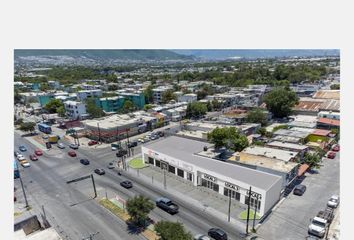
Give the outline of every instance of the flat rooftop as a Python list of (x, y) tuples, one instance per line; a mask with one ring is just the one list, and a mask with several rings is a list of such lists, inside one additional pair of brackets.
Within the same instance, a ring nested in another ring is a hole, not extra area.
[(300, 142), (301, 138), (287, 136), (283, 136), (280, 135), (273, 137), (272, 140), (279, 141), (283, 142), (296, 143)]
[(327, 99), (326, 101), (321, 104), (320, 109), (321, 110), (336, 111), (340, 111), (340, 100), (332, 99)]
[(189, 163), (204, 169), (245, 183), (245, 184), (249, 184), (258, 188), (266, 190), (273, 186), (277, 182), (282, 178), (282, 177), (259, 171), (229, 163), (196, 155), (196, 153), (203, 151), (204, 146), (211, 147), (212, 145), (208, 143), (174, 136), (172, 136), (163, 140), (145, 145), (144, 147), (181, 160)]
[(273, 133), (276, 137), (276, 135), (287, 136), (295, 137), (300, 138), (304, 138), (308, 136), (309, 134), (309, 133), (301, 131), (290, 130), (286, 129), (280, 129), (276, 131)]
[(236, 161), (236, 155), (234, 155), (228, 159), (228, 160), (237, 162), (243, 164), (251, 165), (253, 166), (257, 166), (270, 169), (281, 172), (287, 173), (289, 172), (298, 165), (298, 163), (290, 162), (285, 162), (281, 160), (269, 158), (267, 157), (258, 156), (251, 154), (249, 154), (242, 152), (239, 153), (240, 159)]
[(322, 99), (334, 99), (339, 100), (340, 98), (340, 90), (320, 90), (316, 92), (313, 96), (313, 98)]
[(257, 146), (252, 146), (248, 147), (242, 151), (243, 153), (252, 154), (257, 156), (261, 156), (269, 158), (277, 159), (285, 161), (289, 161), (296, 156), (297, 156), (298, 153), (294, 151), (284, 150), (267, 147)]
[(277, 147), (291, 149), (299, 151), (302, 151), (308, 148), (307, 146), (298, 144), (291, 143), (285, 142), (275, 141), (273, 141), (267, 144), (267, 146), (273, 147)]

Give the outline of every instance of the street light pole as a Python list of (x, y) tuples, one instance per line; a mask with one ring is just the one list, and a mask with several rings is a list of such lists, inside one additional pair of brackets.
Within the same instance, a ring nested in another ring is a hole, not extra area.
[(254, 216), (253, 221), (253, 227), (252, 229), (255, 233), (255, 225), (256, 215), (258, 206), (258, 202), (259, 196), (257, 193), (255, 208)]
[(20, 180), (21, 186), (25, 200), (26, 208), (29, 207), (27, 198), (23, 184), (22, 179), (19, 168), (18, 167), (18, 163), (19, 162), (15, 161), (16, 162), (16, 166), (18, 170), (19, 174), (19, 178)]
[(99, 137), (99, 143), (101, 143), (101, 135), (99, 126), (99, 122), (97, 122), (97, 125)]
[(248, 199), (248, 203), (247, 216), (246, 232), (247, 235), (248, 233), (249, 218), (250, 210), (251, 195), (251, 185), (249, 189)]
[(230, 222), (230, 218), (231, 208), (231, 193), (229, 190), (229, 199), (228, 214), (228, 222)]

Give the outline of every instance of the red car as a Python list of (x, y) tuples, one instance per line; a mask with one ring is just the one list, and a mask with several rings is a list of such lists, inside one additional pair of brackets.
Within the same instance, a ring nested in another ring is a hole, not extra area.
[(98, 144), (98, 142), (94, 140), (92, 140), (88, 142), (89, 147), (90, 146)]
[(334, 159), (336, 155), (336, 153), (331, 151), (327, 153), (327, 158)]
[(68, 155), (72, 157), (76, 157), (77, 156), (75, 151), (70, 151), (69, 150)]
[(41, 150), (37, 149), (36, 148), (35, 153), (38, 157), (39, 156), (43, 155), (43, 152)]
[(337, 144), (332, 146), (332, 151), (338, 152), (340, 150), (340, 146)]
[(35, 154), (31, 154), (33, 155), (30, 155), (30, 159), (33, 161), (37, 161), (38, 159), (38, 158)]

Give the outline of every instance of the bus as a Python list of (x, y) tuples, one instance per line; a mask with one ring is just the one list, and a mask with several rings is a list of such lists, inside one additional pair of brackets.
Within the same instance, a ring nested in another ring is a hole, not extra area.
[(20, 178), (19, 177), (19, 173), (20, 175), (18, 168), (18, 166), (15, 159), (14, 161), (14, 179)]
[(46, 124), (42, 123), (39, 123), (38, 126), (39, 131), (49, 134), (53, 131), (52, 130), (50, 126)]

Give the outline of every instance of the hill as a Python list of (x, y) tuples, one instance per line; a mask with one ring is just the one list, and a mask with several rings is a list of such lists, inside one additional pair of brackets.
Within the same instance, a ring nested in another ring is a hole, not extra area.
[(236, 50), (230, 49), (231, 50), (221, 49), (223, 50), (215, 49), (209, 49), (205, 50), (201, 49), (193, 49), (187, 50), (182, 49), (178, 50), (173, 50), (175, 53), (182, 54), (189, 56), (191, 55), (195, 57), (206, 59), (215, 60), (219, 60), (231, 58), (264, 58), (287, 57), (308, 57), (331, 56), (339, 56), (339, 50), (335, 49), (300, 49), (254, 49), (240, 49)]

